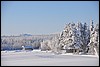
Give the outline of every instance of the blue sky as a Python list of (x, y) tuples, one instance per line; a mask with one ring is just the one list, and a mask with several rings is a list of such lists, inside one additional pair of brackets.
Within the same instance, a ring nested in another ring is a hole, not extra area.
[(2, 1), (1, 4), (1, 35), (17, 35), (25, 33), (27, 33), (35, 35), (44, 34), (57, 33), (62, 31), (65, 25), (66, 24), (70, 22), (74, 22), (75, 23), (79, 21), (80, 22), (85, 23), (85, 22), (89, 25), (91, 19), (94, 20), (94, 24), (99, 23), (99, 1)]

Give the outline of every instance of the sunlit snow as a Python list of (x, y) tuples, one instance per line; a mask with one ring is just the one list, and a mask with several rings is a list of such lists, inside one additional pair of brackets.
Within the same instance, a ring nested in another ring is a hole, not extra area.
[(71, 53), (56, 55), (51, 52), (52, 51), (46, 51), (34, 50), (32, 51), (1, 51), (1, 66), (99, 66), (99, 58), (97, 56), (93, 55), (74, 55)]

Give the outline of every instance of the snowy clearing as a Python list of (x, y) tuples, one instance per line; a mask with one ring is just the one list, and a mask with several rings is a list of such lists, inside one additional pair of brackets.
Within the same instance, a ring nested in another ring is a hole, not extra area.
[(98, 57), (94, 55), (74, 55), (70, 53), (68, 54), (55, 55), (49, 51), (49, 52), (37, 50), (32, 50), (34, 51), (1, 51), (1, 66), (99, 66), (99, 57)]

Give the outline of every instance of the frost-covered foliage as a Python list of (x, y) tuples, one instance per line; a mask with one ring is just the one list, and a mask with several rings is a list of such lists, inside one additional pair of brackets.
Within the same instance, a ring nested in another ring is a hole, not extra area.
[(41, 50), (44, 51), (52, 49), (50, 48), (50, 44), (51, 40), (46, 40), (42, 42), (41, 43)]
[(46, 40), (45, 39), (42, 43), (41, 41), (41, 50), (50, 50), (55, 53), (60, 53), (61, 48), (60, 50), (59, 39), (59, 34), (55, 36), (50, 39)]
[(53, 34), (49, 35), (41, 35), (27, 36), (1, 36), (1, 50), (12, 50), (16, 49), (14, 50), (18, 49), (19, 50), (20, 49), (21, 51), (22, 47), (23, 46), (32, 46), (34, 50), (35, 49), (39, 49), (41, 45), (41, 41), (42, 43), (45, 39), (46, 40), (50, 39), (56, 35), (57, 34)]
[(76, 23), (71, 23), (67, 24), (63, 31), (62, 32), (60, 36), (60, 43), (58, 44), (62, 45), (62, 48), (65, 49), (76, 49), (83, 50), (85, 52), (86, 49), (85, 49), (89, 42), (89, 39), (90, 35), (89, 37), (90, 31), (89, 33), (89, 28), (88, 28), (86, 23), (84, 24), (83, 24), (79, 22), (78, 23), (74, 24)]
[(88, 54), (95, 54), (95, 52), (94, 48), (96, 48), (96, 50), (99, 56), (99, 24), (95, 24), (97, 25), (94, 27), (93, 22), (92, 20), (91, 24), (90, 29), (91, 34), (90, 32), (90, 43), (88, 44), (89, 48)]
[[(98, 55), (99, 53), (99, 25), (98, 23), (95, 27), (93, 24), (93, 21), (92, 23), (89, 28), (89, 25), (88, 27), (86, 23), (83, 24), (79, 22), (77, 23), (72, 23), (66, 24), (65, 28), (64, 29), (60, 35), (59, 40), (59, 44), (61, 49), (67, 49), (65, 50), (70, 49), (77, 49), (75, 52), (79, 54), (79, 52), (82, 52), (84, 54), (95, 54), (96, 51), (97, 51)], [(96, 50), (95, 52), (94, 48), (96, 48)]]

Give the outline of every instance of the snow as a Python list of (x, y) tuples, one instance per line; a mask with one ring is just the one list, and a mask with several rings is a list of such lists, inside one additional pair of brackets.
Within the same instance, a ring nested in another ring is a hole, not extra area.
[(93, 56), (91, 55), (92, 56), (86, 55), (88, 56), (82, 55), (74, 55), (71, 53), (63, 54), (59, 55), (55, 55), (50, 51), (46, 51), (35, 50), (31, 51), (1, 51), (1, 66), (99, 66), (99, 58), (95, 57), (97, 56)]

